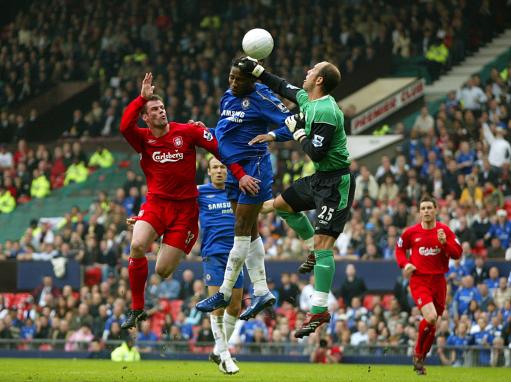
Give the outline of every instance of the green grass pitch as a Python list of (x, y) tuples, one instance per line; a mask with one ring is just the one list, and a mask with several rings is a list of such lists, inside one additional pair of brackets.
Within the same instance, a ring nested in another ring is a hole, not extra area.
[(402, 381), (453, 382), (488, 382), (511, 381), (511, 369), (428, 367), (428, 376), (416, 376), (410, 366), (366, 365), (324, 365), (281, 363), (261, 363), (243, 362), (239, 364), (241, 370), (239, 374), (230, 376), (218, 372), (217, 366), (210, 362), (180, 361), (143, 361), (136, 363), (116, 363), (106, 360), (78, 360), (16, 359), (2, 358), (0, 362), (0, 381), (25, 381), (29, 382), (50, 381), (120, 381), (124, 382), (133, 381), (147, 382), (152, 381), (219, 381), (224, 380), (244, 382), (281, 382), (290, 381), (325, 382), (329, 381), (344, 382), (373, 381), (382, 382), (387, 381), (398, 382)]

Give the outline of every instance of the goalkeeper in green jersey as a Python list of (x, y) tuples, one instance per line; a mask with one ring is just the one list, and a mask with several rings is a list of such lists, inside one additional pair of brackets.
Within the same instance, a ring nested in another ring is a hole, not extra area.
[[(316, 171), (313, 175), (299, 179), (276, 198), (273, 205), (277, 213), (305, 241), (313, 244), (313, 250), (298, 270), (303, 273), (314, 271), (315, 281), (312, 308), (302, 326), (295, 333), (295, 337), (301, 338), (313, 332), (321, 325), (330, 321), (330, 315), (327, 308), (328, 295), (331, 288), (335, 271), (335, 263), (333, 257), (333, 247), (336, 240), (342, 232), (349, 216), (355, 189), (355, 180), (349, 169), (350, 163), (347, 147), (347, 139), (344, 129), (344, 115), (330, 94), (340, 82), (341, 76), (336, 66), (327, 62), (318, 63), (308, 71), (301, 90), (283, 79), (268, 72), (256, 61), (248, 57), (241, 60), (239, 64), (240, 69), (255, 76), (275, 92), (299, 105), (300, 113), (286, 118), (286, 124), (295, 139), (314, 163)], [(272, 134), (264, 134), (252, 139), (251, 144), (276, 140)], [(316, 210), (316, 219), (314, 228), (303, 211)]]

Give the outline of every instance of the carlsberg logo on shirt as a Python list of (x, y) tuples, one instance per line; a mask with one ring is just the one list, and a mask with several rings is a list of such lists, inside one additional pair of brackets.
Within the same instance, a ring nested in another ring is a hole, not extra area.
[(156, 162), (162, 163), (171, 162), (176, 162), (183, 159), (183, 153), (177, 152), (173, 153), (167, 152), (168, 153), (163, 153), (159, 151), (157, 151), (152, 154), (152, 159)]
[(436, 246), (432, 248), (430, 247), (420, 247), (419, 249), (419, 253), (424, 256), (434, 256), (440, 253), (441, 251), (442, 250), (438, 247)]

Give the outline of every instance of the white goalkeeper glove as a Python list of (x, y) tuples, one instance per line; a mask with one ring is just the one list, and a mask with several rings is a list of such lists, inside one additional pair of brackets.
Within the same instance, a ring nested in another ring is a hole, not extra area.
[(305, 126), (305, 116), (301, 111), (300, 113), (290, 116), (285, 119), (285, 123), (290, 132), (293, 133), (293, 137), (296, 141), (300, 142), (302, 138), (306, 137)]

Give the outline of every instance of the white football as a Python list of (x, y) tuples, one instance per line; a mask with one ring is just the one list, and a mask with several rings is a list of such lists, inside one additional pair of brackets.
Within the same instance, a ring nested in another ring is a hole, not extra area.
[(258, 60), (263, 59), (269, 56), (272, 51), (274, 46), (274, 42), (272, 37), (270, 33), (264, 29), (259, 28), (255, 28), (248, 31), (244, 36), (242, 42), (242, 48), (246, 55)]

